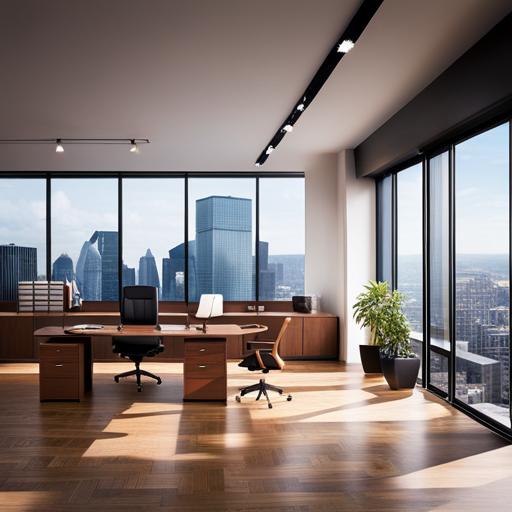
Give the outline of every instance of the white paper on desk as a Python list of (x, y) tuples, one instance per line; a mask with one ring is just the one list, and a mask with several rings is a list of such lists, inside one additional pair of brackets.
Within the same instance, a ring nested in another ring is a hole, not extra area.
[(103, 325), (95, 324), (80, 324), (72, 327), (68, 330), (89, 330), (102, 329), (103, 327)]
[(161, 325), (161, 331), (171, 331), (182, 330), (186, 330), (186, 326), (184, 325), (177, 325), (169, 324), (167, 325)]

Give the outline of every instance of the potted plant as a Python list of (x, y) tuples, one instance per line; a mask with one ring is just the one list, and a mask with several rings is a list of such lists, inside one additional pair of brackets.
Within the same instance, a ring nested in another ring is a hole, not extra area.
[(357, 322), (369, 327), (373, 332), (371, 340), (380, 350), (382, 372), (391, 389), (409, 389), (415, 386), (421, 361), (412, 352), (409, 337), (410, 333), (408, 321), (402, 311), (405, 296), (396, 290), (390, 292), (388, 282), (370, 282), (369, 286), (365, 286), (367, 291), (358, 296), (358, 301), (354, 306), (355, 311), (354, 316)]
[(383, 313), (386, 300), (389, 293), (389, 287), (387, 282), (381, 282), (369, 281), (369, 285), (364, 286), (366, 291), (361, 293), (357, 297), (357, 302), (353, 305), (355, 321), (363, 327), (368, 327), (370, 330), (370, 341), (368, 345), (364, 344), (360, 345), (360, 354), (364, 372), (367, 373), (382, 373), (380, 354), (380, 347), (383, 342), (383, 332), (382, 328), (385, 318)]

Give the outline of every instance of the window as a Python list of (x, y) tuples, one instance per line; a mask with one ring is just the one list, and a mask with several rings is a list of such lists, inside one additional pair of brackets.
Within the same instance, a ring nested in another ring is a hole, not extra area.
[(412, 334), (415, 339), (422, 339), (423, 325), (423, 226), (422, 217), (423, 213), (422, 186), (422, 165), (418, 164), (414, 166), (397, 173), (397, 289), (406, 296), (404, 312), (409, 322)]
[(46, 280), (46, 179), (13, 179), (7, 178), (0, 181), (0, 301), (16, 301), (18, 296), (18, 281)]
[(215, 179), (189, 179), (189, 252), (193, 257), (189, 270), (189, 301), (198, 301), (202, 293), (217, 293), (222, 295), (225, 301), (240, 301), (255, 300), (255, 281), (253, 275), (253, 264), (255, 240), (255, 225), (256, 179)]
[(184, 256), (184, 231), (185, 227), (184, 206), (184, 178), (171, 179), (157, 178), (127, 178), (122, 180), (123, 216), (123, 252), (122, 281), (124, 286), (137, 284), (155, 286), (159, 289), (160, 300), (185, 301), (184, 277), (185, 273)]
[(510, 295), (509, 290), (509, 127), (508, 123), (483, 133), (457, 145), (455, 149), (455, 168), (456, 198), (455, 221), (456, 243), (456, 291), (455, 296), (456, 350), (456, 395), (457, 399), (510, 427), (509, 393), (510, 351), (509, 326)]
[(393, 286), (392, 262), (393, 260), (393, 238), (392, 234), (393, 228), (392, 201), (392, 191), (393, 177), (390, 175), (377, 182), (376, 199), (377, 197), (377, 250), (378, 254), (377, 265), (377, 279), (380, 281), (387, 281)]
[(304, 185), (304, 179), (262, 178), (259, 182), (260, 214), (259, 271), (259, 300), (290, 300), (295, 295), (304, 295), (304, 275), (305, 235), (303, 227), (305, 222)]
[(118, 182), (114, 179), (52, 179), (51, 184), (51, 249), (52, 275), (54, 280), (75, 279), (82, 298), (87, 301), (117, 301), (119, 289), (118, 278)]
[[(42, 177), (11, 178), (7, 173), (0, 173), (0, 247), (4, 247), (0, 256), (3, 287), (1, 300), (16, 301), (18, 280), (76, 280), (83, 300), (118, 302), (120, 286), (132, 284), (150, 284), (158, 287), (160, 300), (198, 302), (202, 293), (221, 293), (226, 301), (290, 300), (292, 296), (304, 293), (305, 203), (304, 176), (299, 173), (254, 174), (156, 173), (149, 175), (118, 172), (97, 176), (79, 172), (68, 175), (38, 172)], [(13, 254), (16, 250), (17, 265), (23, 272), (13, 271)]]

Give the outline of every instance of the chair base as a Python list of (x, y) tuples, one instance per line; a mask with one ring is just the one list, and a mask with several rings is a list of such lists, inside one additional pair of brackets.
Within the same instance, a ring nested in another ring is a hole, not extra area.
[[(254, 391), (259, 391), (255, 401), (259, 400), (262, 395), (267, 399), (268, 407), (272, 409), (272, 404), (269, 397), (267, 391), (274, 391), (280, 394), (283, 394), (283, 389), (278, 387), (267, 383), (263, 377), (258, 383), (244, 388), (240, 388), (240, 396), (236, 397), (237, 401), (240, 401), (240, 397)], [(291, 401), (292, 397), (291, 395), (288, 395), (287, 400)]]
[(124, 378), (135, 375), (137, 379), (138, 391), (140, 393), (142, 389), (141, 380), (141, 375), (147, 376), (156, 380), (158, 385), (162, 384), (161, 378), (151, 373), (144, 370), (140, 369), (140, 362), (135, 362), (136, 369), (114, 376), (115, 382), (119, 382), (119, 378)]

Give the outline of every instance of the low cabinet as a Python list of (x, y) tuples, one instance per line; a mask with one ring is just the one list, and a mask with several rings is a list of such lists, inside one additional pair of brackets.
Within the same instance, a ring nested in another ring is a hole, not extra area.
[(227, 400), (227, 344), (225, 339), (194, 339), (185, 341), (184, 380), (184, 400)]

